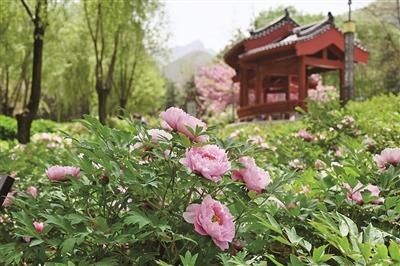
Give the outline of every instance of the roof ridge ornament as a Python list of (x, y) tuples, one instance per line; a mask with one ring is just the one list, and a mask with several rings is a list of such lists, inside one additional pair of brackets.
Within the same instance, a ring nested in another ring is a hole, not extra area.
[(332, 23), (333, 25), (334, 23), (334, 21), (335, 19), (331, 12), (329, 10), (328, 15), (328, 21)]
[(290, 15), (289, 10), (290, 9), (286, 8), (284, 10), (285, 16), (284, 14), (285, 18), (290, 18)]

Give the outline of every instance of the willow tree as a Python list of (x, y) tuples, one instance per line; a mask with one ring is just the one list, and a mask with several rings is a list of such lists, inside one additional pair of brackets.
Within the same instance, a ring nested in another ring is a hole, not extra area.
[(113, 77), (119, 46), (120, 39), (123, 29), (124, 23), (131, 20), (133, 15), (132, 10), (134, 6), (130, 0), (110, 0), (106, 1), (102, 0), (83, 0), (85, 16), (89, 32), (93, 45), (95, 60), (95, 87), (98, 98), (98, 115), (101, 123), (105, 124), (107, 116), (107, 100), (112, 88)]
[(156, 0), (149, 0), (147, 1), (132, 1), (129, 3), (133, 4), (133, 16), (131, 20), (126, 21), (123, 25), (123, 29), (120, 40), (121, 46), (118, 53), (116, 71), (116, 77), (113, 84), (116, 89), (120, 114), (127, 108), (129, 99), (131, 98), (135, 89), (140, 82), (140, 78), (139, 73), (145, 68), (149, 69), (152, 65), (147, 63), (156, 55), (163, 51), (161, 27), (163, 18), (163, 14), (160, 3)]
[(20, 0), (20, 1), (33, 25), (33, 51), (32, 74), (30, 96), (28, 104), (24, 107), (23, 111), (16, 116), (17, 120), (17, 138), (20, 143), (28, 143), (30, 139), (30, 133), (31, 125), (38, 111), (41, 94), (42, 65), (43, 57), (43, 52), (44, 36), (47, 23), (46, 20), (47, 16), (48, 0), (36, 0), (33, 12), (28, 4), (25, 0)]
[(20, 7), (20, 2), (8, 1), (4, 1), (0, 6), (0, 94), (0, 112), (9, 116), (13, 115), (17, 106), (27, 105), (27, 91), (29, 88), (29, 74), (32, 52), (32, 44), (26, 37), (30, 32), (29, 21), (25, 18), (24, 10)]

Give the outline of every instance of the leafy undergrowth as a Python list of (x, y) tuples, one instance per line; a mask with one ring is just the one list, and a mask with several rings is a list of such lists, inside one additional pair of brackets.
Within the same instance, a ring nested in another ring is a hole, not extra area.
[[(11, 265), (217, 265), (394, 265), (400, 264), (400, 156), (395, 148), (400, 148), (400, 96), (381, 96), (362, 103), (351, 103), (344, 109), (340, 109), (337, 102), (309, 103), (309, 112), (298, 122), (250, 123), (206, 130), (201, 121), (185, 116), (189, 128), (179, 125), (179, 119), (164, 116), (164, 120), (175, 131), (149, 131), (145, 126), (127, 119), (120, 128), (103, 127), (94, 118), (88, 117), (82, 122), (87, 134), (75, 133), (65, 139), (53, 134), (40, 134), (28, 145), (16, 145), (12, 142), (0, 144), (0, 170), (16, 177), (15, 192), (2, 211), (0, 219), (0, 264)], [(69, 168), (48, 168), (55, 165), (80, 167), (79, 175)]]

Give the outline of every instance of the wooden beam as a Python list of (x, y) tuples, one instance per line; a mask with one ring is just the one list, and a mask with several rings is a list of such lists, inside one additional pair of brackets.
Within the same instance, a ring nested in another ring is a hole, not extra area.
[(339, 60), (322, 59), (313, 57), (305, 56), (304, 60), (305, 64), (312, 66), (329, 69), (340, 69), (344, 67), (344, 63)]
[(295, 112), (295, 107), (299, 106), (299, 102), (296, 100), (292, 100), (290, 101), (286, 101), (270, 103), (267, 103), (255, 105), (252, 106), (242, 107), (238, 109), (238, 114), (239, 118), (243, 120), (244, 119), (254, 117), (259, 115), (277, 113), (291, 112)]

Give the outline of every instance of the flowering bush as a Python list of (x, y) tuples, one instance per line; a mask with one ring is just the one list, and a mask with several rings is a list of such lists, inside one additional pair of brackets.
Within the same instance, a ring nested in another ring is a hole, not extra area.
[[(333, 119), (320, 126), (313, 120), (312, 110), (303, 121), (286, 124), (264, 124), (227, 128), (220, 134), (211, 127), (178, 109), (168, 109), (162, 115), (162, 125), (168, 132), (158, 128), (150, 128), (127, 119), (124, 129), (113, 129), (101, 125), (95, 118), (87, 117), (82, 123), (90, 133), (82, 137), (69, 136), (73, 141), (70, 146), (47, 147), (47, 141), (12, 147), (0, 155), (0, 168), (16, 177), (16, 183), (0, 213), (0, 264), (5, 265), (213, 265), (229, 265), (387, 265), (400, 263), (399, 193), (400, 165), (384, 152), (385, 148), (397, 149), (400, 145), (396, 136), (373, 137), (376, 144), (372, 150), (364, 143), (366, 130), (354, 114), (339, 110)], [(312, 140), (297, 135), (301, 128), (313, 136)], [(232, 136), (221, 140), (217, 135)]]
[(194, 79), (196, 87), (201, 99), (204, 103), (204, 108), (213, 113), (213, 114), (217, 114), (223, 112), (228, 105), (234, 104), (238, 102), (239, 87), (238, 83), (232, 83), (232, 79), (235, 75), (235, 71), (227, 65), (223, 63), (217, 63), (207, 66), (200, 67), (196, 73)]

